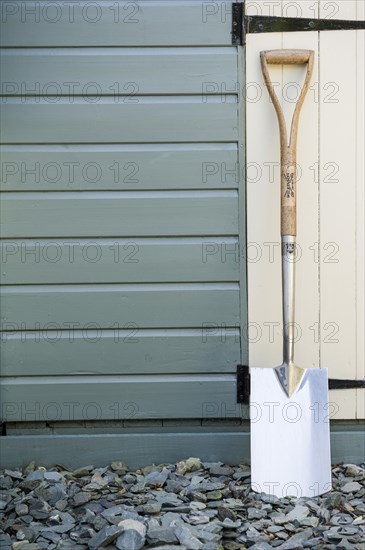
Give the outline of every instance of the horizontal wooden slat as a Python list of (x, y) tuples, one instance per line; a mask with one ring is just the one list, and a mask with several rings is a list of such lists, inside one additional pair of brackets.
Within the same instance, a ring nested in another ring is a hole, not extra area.
[(21, 98), (5, 97), (0, 107), (2, 122), (2, 133), (1, 138), (3, 143), (97, 143), (170, 142), (218, 142), (238, 141), (237, 123), (237, 104), (234, 96), (226, 96), (223, 103), (220, 97), (210, 96), (204, 102), (201, 96), (178, 96), (162, 97), (146, 96), (135, 98), (134, 102), (124, 103), (121, 97), (114, 98), (104, 97), (91, 103), (85, 98), (55, 98), (55, 102), (50, 102), (48, 98), (29, 97), (24, 103)]
[[(228, 425), (217, 429), (211, 426), (193, 428), (181, 424), (177, 432), (164, 428), (145, 429), (143, 433), (135, 428), (133, 433), (104, 433), (95, 433), (64, 435), (21, 435), (5, 436), (1, 437), (0, 456), (0, 467), (7, 468), (21, 467), (33, 460), (47, 467), (60, 463), (69, 468), (84, 467), (86, 455), (90, 464), (102, 467), (121, 457), (132, 470), (150, 464), (173, 463), (190, 456), (199, 456), (203, 461), (212, 462), (220, 461), (230, 464), (248, 464), (250, 460), (250, 435), (245, 426)], [(336, 464), (341, 462), (359, 464), (363, 461), (363, 426), (357, 426), (335, 431), (336, 425), (331, 422), (331, 463)]]
[[(207, 403), (225, 403), (228, 410), (237, 410), (236, 397), (236, 375), (170, 375), (113, 376), (84, 376), (62, 377), (24, 377), (19, 380), (12, 378), (3, 378), (0, 390), (2, 409), (2, 421), (89, 420), (111, 419), (178, 418), (202, 418), (206, 413)], [(216, 416), (220, 416), (219, 408)]]
[(237, 238), (168, 238), (96, 240), (79, 239), (63, 240), (41, 239), (36, 241), (30, 239), (6, 241), (0, 241), (1, 263), (2, 267), (0, 277), (2, 284), (107, 283), (190, 282), (239, 281), (239, 251)]
[(4, 287), (2, 291), (2, 330), (40, 330), (55, 328), (67, 329), (75, 323), (75, 328), (83, 329), (102, 328), (121, 328), (127, 323), (131, 323), (138, 328), (168, 328), (193, 327), (200, 328), (206, 323), (213, 323), (234, 328), (239, 321), (239, 286), (233, 283), (181, 284), (165, 284), (158, 285), (53, 285)]
[(188, 0), (176, 0), (169, 2), (151, 0), (135, 1), (106, 1), (90, 2), (83, 0), (72, 2), (39, 0), (41, 1), (14, 2), (10, 1), (2, 2), (1, 44), (6, 46), (136, 46), (193, 45), (197, 46), (212, 45), (231, 45), (231, 1), (212, 2)]
[(92, 237), (113, 236), (120, 237), (192, 235), (234, 235), (238, 233), (238, 204), (236, 191), (202, 191), (142, 192), (138, 193), (126, 192), (92, 192), (68, 193), (56, 192), (51, 194), (38, 192), (17, 194), (3, 194), (1, 208), (2, 238), (28, 237)]
[(116, 460), (123, 459), (132, 470), (150, 464), (173, 463), (191, 456), (199, 456), (201, 460), (212, 461), (220, 461), (230, 464), (249, 463), (249, 433), (236, 432), (231, 426), (224, 428), (219, 432), (211, 428), (197, 428), (195, 433), (188, 433), (182, 425), (179, 433), (157, 433), (150, 429), (148, 433), (144, 433), (85, 435), (81, 434), (73, 435), (8, 436), (3, 438), (0, 450), (0, 467), (5, 468), (21, 467), (33, 460), (38, 464), (53, 467), (55, 463), (60, 463), (69, 468), (77, 468), (85, 465), (85, 456), (93, 465), (102, 467)]
[(216, 323), (197, 329), (153, 330), (142, 330), (132, 324), (129, 328), (104, 331), (92, 329), (83, 331), (79, 330), (46, 330), (36, 334), (32, 332), (19, 332), (3, 334), (3, 340), (1, 356), (1, 376), (27, 376), (40, 375), (45, 376), (95, 374), (99, 375), (116, 374), (155, 374), (190, 373), (234, 373), (240, 357), (240, 337), (238, 328), (232, 328)]
[(12, 49), (4, 49), (0, 59), (2, 87), (1, 95), (18, 95), (23, 97), (27, 95), (63, 96), (100, 96), (105, 94), (115, 97), (121, 94), (128, 96), (123, 100), (128, 103), (136, 100), (136, 96), (146, 94), (200, 94), (203, 98), (210, 94), (224, 95), (228, 93), (239, 93), (237, 81), (237, 56), (235, 48), (173, 48), (120, 48), (102, 48)]
[(244, 168), (237, 165), (237, 143), (201, 144), (174, 144), (106, 145), (5, 145), (0, 148), (0, 158), (1, 168), (0, 185), (2, 190), (11, 191), (21, 191), (42, 190), (46, 191), (67, 190), (133, 190), (234, 188), (238, 188), (238, 182), (243, 180)]

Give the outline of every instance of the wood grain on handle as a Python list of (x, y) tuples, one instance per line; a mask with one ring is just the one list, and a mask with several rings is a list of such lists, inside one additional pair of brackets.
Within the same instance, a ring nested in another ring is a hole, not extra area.
[[(313, 70), (314, 56), (314, 51), (310, 50), (272, 50), (260, 52), (262, 71), (266, 85), (276, 111), (279, 125), (280, 135), (281, 157), (281, 236), (290, 235), (296, 237), (296, 153), (298, 126), (300, 112), (306, 95), (308, 90)], [(268, 64), (307, 64), (307, 74), (298, 100), (295, 109), (292, 120), (289, 140), (283, 111), (271, 81), (268, 69)]]
[(290, 50), (269, 50), (260, 53), (266, 58), (267, 64), (304, 64), (308, 62), (311, 54), (311, 50), (301, 50), (294, 49)]

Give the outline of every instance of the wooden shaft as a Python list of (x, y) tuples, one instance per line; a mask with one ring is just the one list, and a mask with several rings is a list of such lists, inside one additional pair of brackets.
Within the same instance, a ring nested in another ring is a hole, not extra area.
[[(260, 52), (262, 71), (266, 85), (276, 111), (279, 125), (280, 137), (281, 159), (281, 236), (296, 236), (296, 149), (299, 118), (300, 112), (306, 95), (308, 90), (313, 70), (314, 56), (314, 51), (310, 50), (272, 50)], [(268, 69), (268, 64), (307, 64), (307, 73), (303, 87), (295, 108), (291, 126), (289, 144), (287, 130), (283, 111), (271, 81)]]
[(281, 148), (281, 236), (296, 236), (297, 233), (296, 218), (296, 159), (295, 152), (289, 147)]

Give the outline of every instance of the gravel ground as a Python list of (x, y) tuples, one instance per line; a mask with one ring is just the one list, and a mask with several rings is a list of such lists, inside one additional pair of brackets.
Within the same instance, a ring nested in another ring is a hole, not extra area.
[(361, 550), (365, 549), (365, 465), (340, 464), (333, 467), (333, 490), (321, 497), (309, 498), (286, 497), (281, 499), (264, 493), (257, 494), (250, 490), (250, 468), (245, 465), (233, 467), (219, 463), (203, 463), (197, 458), (190, 458), (174, 464), (154, 465), (131, 472), (121, 460), (103, 468), (95, 468), (91, 465), (71, 471), (58, 464), (50, 470), (32, 463), (22, 470), (0, 470), (0, 548), (4, 550), (95, 550), (99, 548), (125, 550), (153, 549), (158, 550), (263, 550), (277, 548), (284, 550), (308, 548), (343, 550), (350, 549)]

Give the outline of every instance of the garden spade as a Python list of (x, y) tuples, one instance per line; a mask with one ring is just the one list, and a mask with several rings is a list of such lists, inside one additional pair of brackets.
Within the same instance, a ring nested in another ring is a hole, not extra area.
[[(261, 63), (264, 79), (278, 118), (281, 150), (281, 232), (282, 256), (283, 338), (283, 364), (275, 368), (250, 368), (251, 382), (250, 414), (251, 420), (251, 481), (253, 490), (277, 496), (313, 497), (331, 490), (331, 473), (329, 427), (328, 376), (327, 369), (297, 367), (294, 362), (294, 314), (296, 243), (296, 150), (299, 115), (309, 86), (313, 68), (314, 52), (309, 50), (273, 50), (261, 52)], [(296, 105), (292, 119), (289, 140), (284, 115), (270, 78), (268, 64), (305, 65), (307, 69), (305, 81)]]

